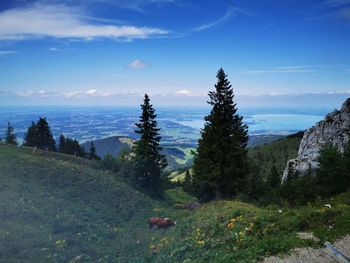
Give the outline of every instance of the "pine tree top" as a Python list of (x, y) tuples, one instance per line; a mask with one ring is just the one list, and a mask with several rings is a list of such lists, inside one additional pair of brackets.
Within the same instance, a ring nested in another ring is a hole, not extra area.
[(16, 135), (14, 132), (14, 129), (10, 122), (8, 122), (8, 124), (5, 137), (5, 142), (8, 144), (16, 145), (18, 144), (17, 140)]

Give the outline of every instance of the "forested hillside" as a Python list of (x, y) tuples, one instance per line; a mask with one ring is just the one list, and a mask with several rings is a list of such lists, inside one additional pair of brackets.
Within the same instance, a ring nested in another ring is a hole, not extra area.
[(256, 164), (259, 170), (260, 174), (265, 180), (271, 172), (273, 166), (275, 166), (278, 173), (282, 176), (283, 171), (286, 167), (287, 161), (297, 156), (298, 149), (303, 135), (303, 131), (298, 133), (294, 134), (270, 143), (254, 147), (248, 149), (248, 155)]

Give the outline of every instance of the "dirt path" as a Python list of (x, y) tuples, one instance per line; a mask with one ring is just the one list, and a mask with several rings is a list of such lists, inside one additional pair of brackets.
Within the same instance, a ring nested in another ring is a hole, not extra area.
[[(332, 257), (327, 254), (324, 248), (315, 249), (311, 248), (297, 248), (292, 251), (291, 254), (284, 256), (280, 258), (275, 256), (269, 257), (264, 260), (263, 263), (332, 263), (336, 262)], [(340, 251), (346, 256), (350, 258), (350, 235), (348, 235), (333, 243), (338, 249)]]

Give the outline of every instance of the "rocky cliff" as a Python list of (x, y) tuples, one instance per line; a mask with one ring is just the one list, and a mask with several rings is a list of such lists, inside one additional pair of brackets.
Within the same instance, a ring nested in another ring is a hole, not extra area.
[(338, 148), (342, 152), (344, 151), (350, 136), (350, 97), (343, 104), (340, 110), (336, 110), (326, 115), (325, 119), (319, 122), (314, 126), (306, 131), (300, 144), (297, 158), (288, 161), (287, 165), (283, 174), (282, 181), (283, 182), (291, 175), (297, 173), (300, 175), (304, 175), (309, 173), (313, 174), (318, 165), (317, 159), (319, 158), (320, 150), (325, 144), (330, 144)]

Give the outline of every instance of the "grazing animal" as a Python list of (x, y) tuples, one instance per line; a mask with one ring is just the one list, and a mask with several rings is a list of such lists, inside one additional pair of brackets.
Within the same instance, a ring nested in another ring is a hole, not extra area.
[(166, 228), (171, 227), (176, 225), (176, 222), (171, 220), (168, 218), (151, 218), (149, 219), (148, 220), (149, 228)]

